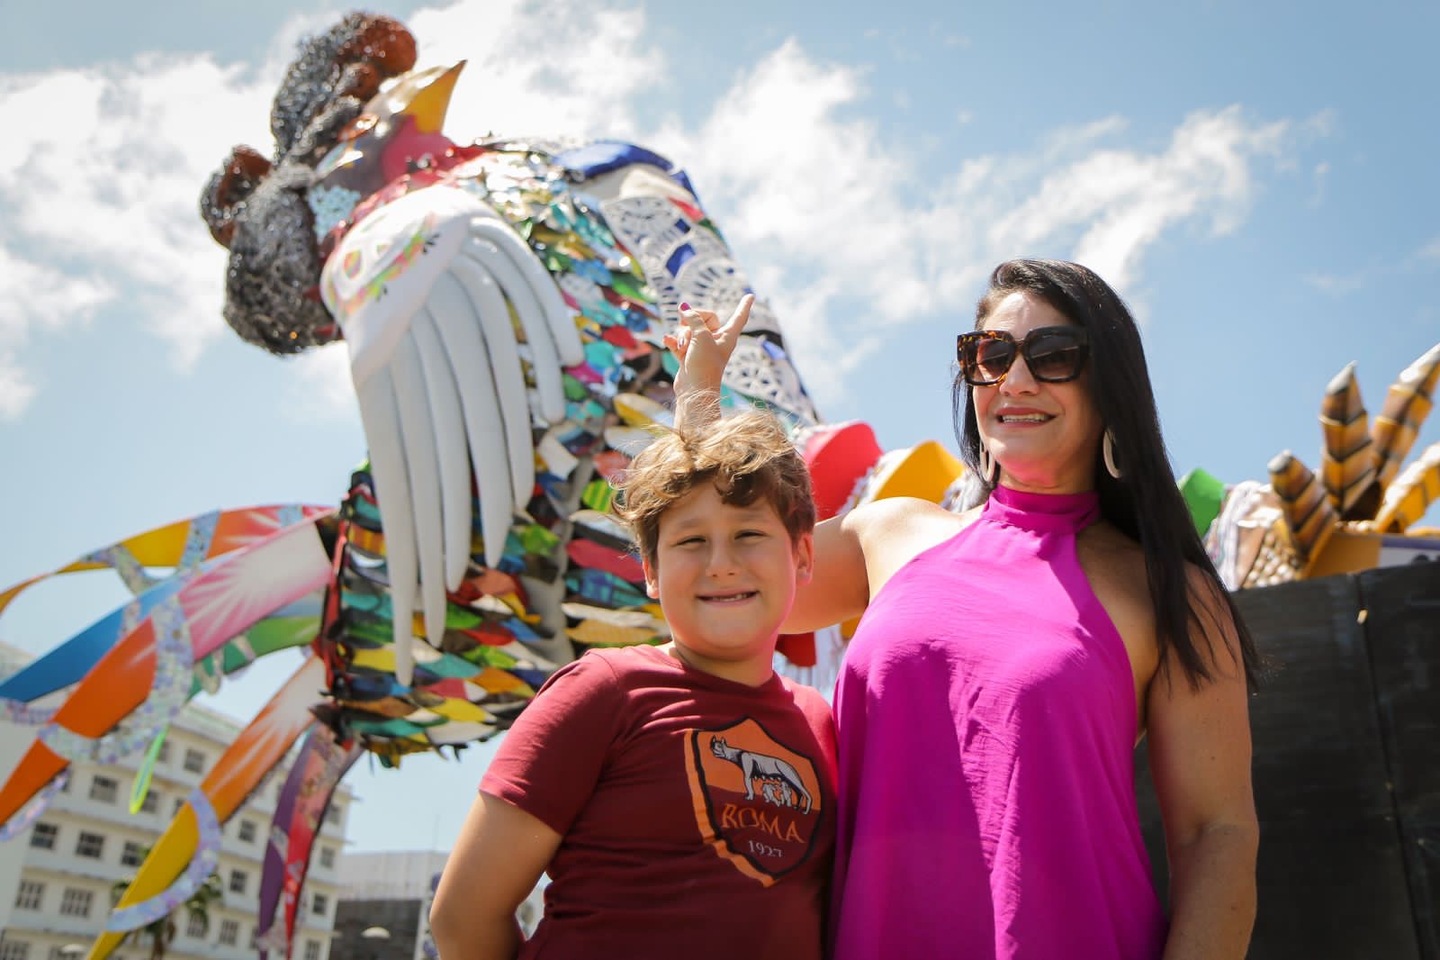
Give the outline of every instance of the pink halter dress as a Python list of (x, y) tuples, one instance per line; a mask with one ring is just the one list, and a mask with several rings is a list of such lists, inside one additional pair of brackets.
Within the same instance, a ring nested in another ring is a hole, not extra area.
[(1154, 960), (1162, 954), (1167, 925), (1143, 846), (1133, 786), (1133, 751), (1137, 722), (1132, 670), (1122, 640), (1077, 561), (1076, 535), (1099, 517), (1096, 494), (1027, 494), (999, 486), (974, 524), (905, 565), (874, 597), (848, 649), (835, 696), (840, 771), (839, 832), (831, 923), (835, 960), (960, 958), (964, 960)]

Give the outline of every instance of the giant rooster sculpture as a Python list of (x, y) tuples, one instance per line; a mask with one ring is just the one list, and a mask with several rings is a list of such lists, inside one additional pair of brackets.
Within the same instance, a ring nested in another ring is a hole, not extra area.
[[(682, 302), (726, 312), (751, 288), (683, 172), (655, 153), (623, 142), (451, 141), (440, 130), (461, 65), (415, 70), (415, 40), (397, 21), (355, 13), (303, 45), (272, 105), (273, 158), (238, 146), (203, 191), (200, 210), (214, 238), (229, 250), (224, 317), (242, 338), (285, 355), (344, 339), (370, 454), (338, 509), (296, 505), (239, 510), (189, 519), (91, 553), (56, 574), (111, 566), (127, 579), (136, 600), (0, 684), (9, 718), (35, 725), (35, 741), (0, 791), (0, 820), (11, 835), (36, 815), (75, 757), (105, 761), (144, 751), (133, 804), (138, 805), (169, 722), (192, 694), (270, 650), (306, 645), (314, 653), (211, 770), (143, 863), (89, 956), (102, 960), (127, 931), (168, 913), (215, 868), (220, 827), (303, 733), (305, 742), (280, 797), (261, 886), (260, 948), (287, 956), (315, 826), (344, 771), (367, 749), (392, 766), (405, 754), (480, 741), (504, 729), (553, 669), (590, 645), (652, 642), (667, 634), (624, 533), (610, 515), (611, 479), (667, 418), (674, 364), (662, 344)], [(884, 457), (864, 424), (823, 427), (791, 362), (774, 315), (760, 300), (728, 370), (723, 404), (762, 404), (786, 421), (812, 461), (822, 514), (837, 512), (867, 475), (871, 494), (913, 493), (939, 499), (960, 468), (937, 444)], [(785, 638), (794, 664), (814, 663), (813, 640)], [(73, 685), (53, 714), (28, 704)], [(0, 609), (35, 581), (0, 594)]]

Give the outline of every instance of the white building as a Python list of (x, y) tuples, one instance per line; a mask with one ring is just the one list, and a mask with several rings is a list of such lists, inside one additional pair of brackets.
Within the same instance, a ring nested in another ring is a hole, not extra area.
[(335, 920), (332, 956), (336, 960), (424, 960), (429, 908), (433, 895), (435, 880), (443, 868), (448, 855), (439, 851), (393, 851), (346, 854), (344, 866), (344, 879)]
[[(332, 956), (337, 960), (423, 960), (436, 956), (429, 932), (428, 916), (436, 884), (448, 858), (448, 851), (390, 851), (346, 854), (344, 878), (335, 924)], [(516, 917), (525, 936), (532, 934), (544, 910), (544, 890), (549, 880), (544, 877), (517, 910)]]
[[(184, 709), (169, 731), (141, 812), (131, 815), (128, 802), (138, 756), (114, 766), (72, 764), (67, 787), (28, 829), (0, 847), (0, 960), (76, 960), (102, 930), (110, 909), (112, 884), (132, 876), (144, 850), (155, 842), (183, 801), (242, 728), (216, 712), (192, 704)], [(266, 839), (286, 769), (277, 768), (224, 827), (218, 872), (225, 893), (222, 905), (212, 908), (208, 931), (188, 923), (183, 909), (177, 917), (177, 935), (167, 956), (176, 960), (243, 960), (256, 956), (252, 947)], [(343, 784), (337, 791), (315, 845), (294, 944), (294, 960), (328, 960), (335, 910), (340, 892), (338, 864), (352, 791)], [(33, 739), (27, 729), (0, 722), (0, 773), (7, 777)], [(150, 952), (147, 941), (123, 943), (114, 956), (126, 960), (144, 960)]]

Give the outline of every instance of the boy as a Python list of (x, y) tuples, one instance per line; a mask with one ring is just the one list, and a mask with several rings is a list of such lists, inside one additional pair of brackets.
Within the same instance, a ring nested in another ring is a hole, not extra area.
[[(834, 737), (829, 708), (818, 693), (772, 673), (771, 663), (779, 628), (812, 568), (813, 504), (806, 465), (771, 415), (749, 411), (706, 426), (703, 432), (666, 434), (636, 456), (621, 487), (617, 510), (633, 531), (643, 563), (648, 594), (659, 601), (673, 635), (671, 645), (592, 650), (551, 677), (504, 738), (443, 874), (430, 915), (442, 960), (561, 958), (819, 960), (834, 829)], [(544, 871), (550, 874), (545, 913), (532, 938), (522, 944), (513, 913)]]

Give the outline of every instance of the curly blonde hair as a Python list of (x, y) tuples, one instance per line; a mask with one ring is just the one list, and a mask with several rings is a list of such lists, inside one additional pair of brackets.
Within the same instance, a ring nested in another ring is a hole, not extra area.
[(653, 564), (656, 558), (660, 520), (663, 513), (701, 484), (711, 483), (725, 504), (744, 507), (762, 499), (773, 506), (794, 543), (814, 528), (816, 515), (808, 467), (776, 418), (768, 413), (753, 409), (690, 429), (666, 432), (636, 456), (619, 482), (614, 508), (618, 517), (630, 528), (638, 553)]

